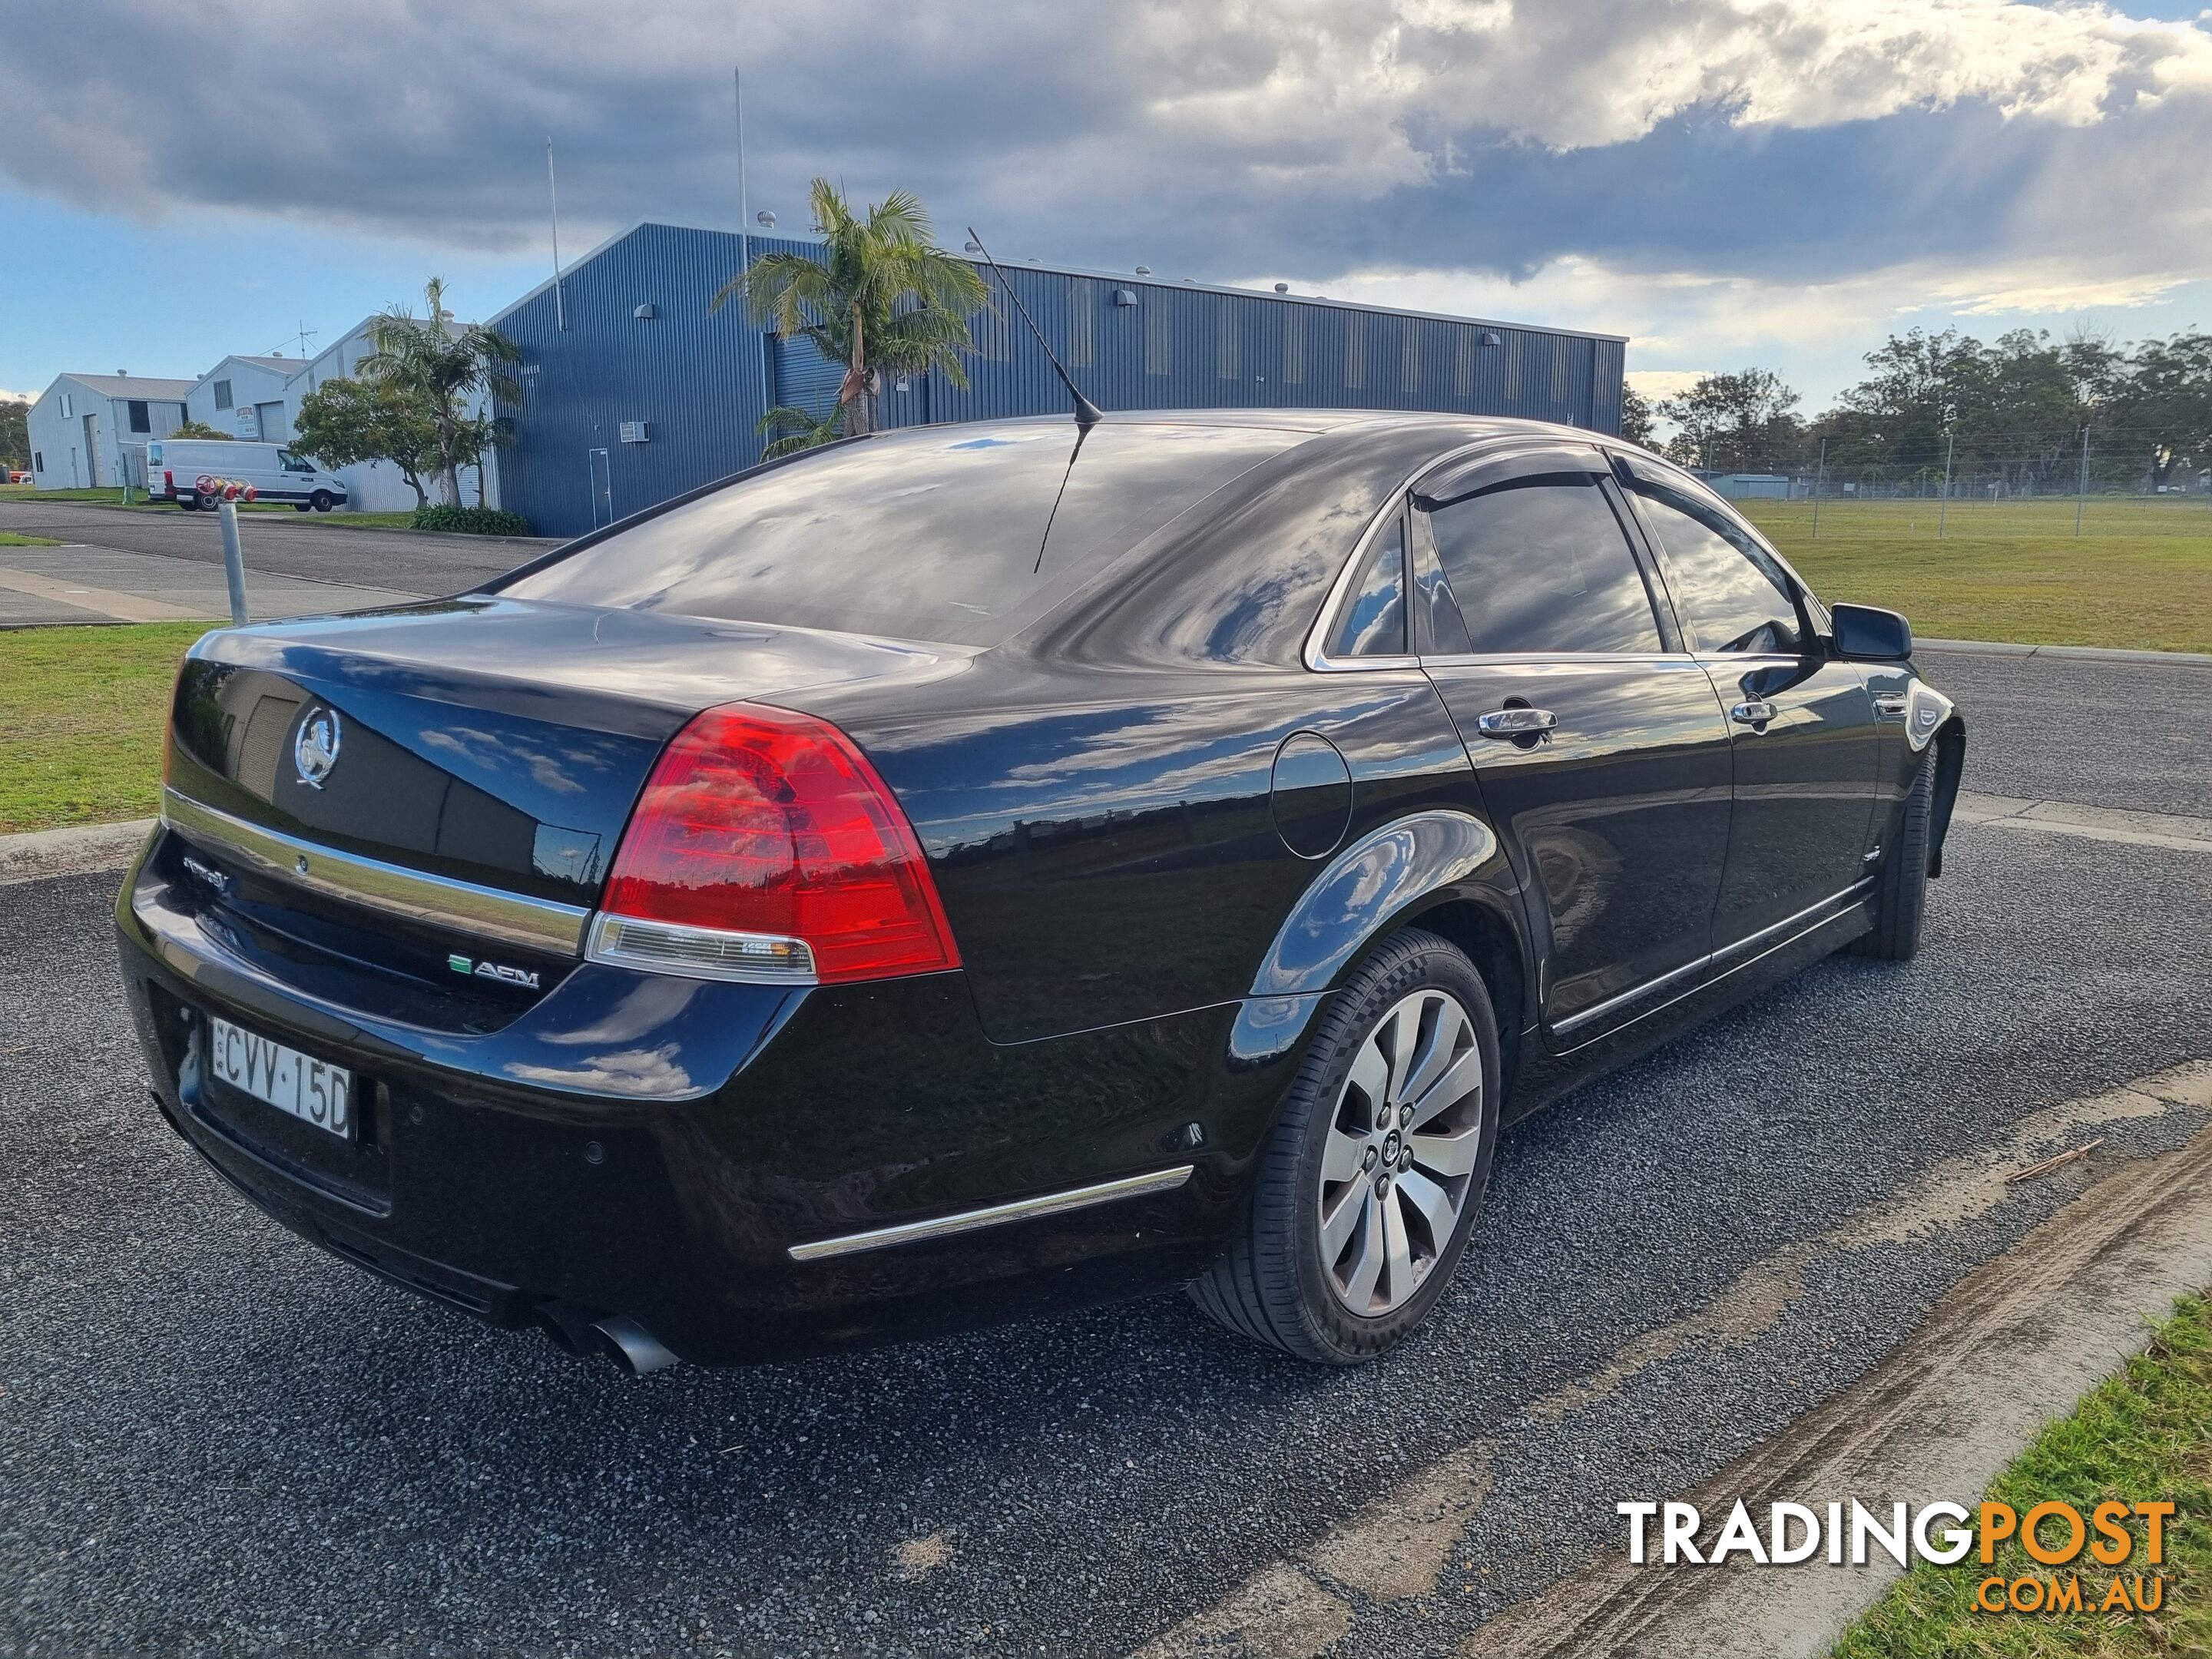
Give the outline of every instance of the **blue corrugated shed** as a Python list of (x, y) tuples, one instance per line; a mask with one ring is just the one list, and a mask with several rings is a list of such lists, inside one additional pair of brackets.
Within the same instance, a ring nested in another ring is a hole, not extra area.
[[(524, 400), (515, 416), (515, 442), (498, 457), (499, 499), (544, 534), (575, 534), (753, 463), (763, 447), (753, 428), (766, 407), (779, 402), (819, 408), (834, 397), (840, 374), (807, 343), (765, 338), (733, 303), (710, 315), (708, 303), (741, 263), (738, 234), (647, 222), (608, 241), (562, 274), (558, 307), (550, 281), (490, 320), (521, 348)], [(1030, 312), (1085, 392), (1104, 410), (1260, 406), (1432, 410), (1522, 416), (1618, 432), (1625, 342), (1616, 336), (1528, 327), (1098, 272), (1020, 264), (1006, 270)], [(1058, 411), (1066, 398), (1019, 319), (1000, 297), (1000, 313), (979, 316), (965, 390), (937, 373), (884, 387), (878, 415), (885, 426)], [(755, 236), (750, 250), (814, 251), (809, 240)]]

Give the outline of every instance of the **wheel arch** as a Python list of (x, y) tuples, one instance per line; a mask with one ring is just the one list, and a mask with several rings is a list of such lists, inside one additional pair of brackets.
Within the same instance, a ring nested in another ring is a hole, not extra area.
[(1469, 955), (1490, 994), (1500, 1034), (1502, 1076), (1511, 1078), (1528, 1014), (1528, 988), (1534, 981), (1534, 966), (1509, 864), (1496, 832), (1480, 818), (1461, 811), (1426, 810), (1387, 823), (1367, 833), (1325, 864), (1286, 915), (1253, 980), (1247, 1008), (1297, 1012), (1275, 1024), (1274, 1051), (1304, 1041), (1322, 1005), (1382, 940), (1405, 927), (1421, 927), (1442, 936)]
[(1462, 893), (1431, 896), (1436, 900), (1402, 916), (1379, 938), (1406, 927), (1419, 927), (1441, 936), (1468, 955), (1489, 993), (1497, 1020), (1500, 1048), (1500, 1077), (1509, 1089), (1516, 1071), (1523, 1030), (1529, 1023), (1526, 989), (1529, 981), (1526, 945), (1521, 931), (1511, 923), (1505, 906), (1486, 891), (1472, 896)]

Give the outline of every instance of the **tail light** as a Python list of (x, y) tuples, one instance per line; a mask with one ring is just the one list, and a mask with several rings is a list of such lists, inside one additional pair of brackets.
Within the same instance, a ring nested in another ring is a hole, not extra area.
[(173, 470), (164, 470), (164, 488), (169, 493), (173, 494), (174, 488)]
[(733, 704), (702, 712), (671, 741), (646, 785), (614, 860), (587, 952), (595, 960), (698, 976), (753, 981), (836, 982), (955, 969), (960, 963), (930, 872), (908, 820), (873, 769), (841, 730), (810, 716), (757, 705)]

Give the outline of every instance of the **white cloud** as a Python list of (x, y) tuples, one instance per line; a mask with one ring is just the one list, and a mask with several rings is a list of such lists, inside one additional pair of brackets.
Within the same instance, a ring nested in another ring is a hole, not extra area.
[(1653, 403), (1686, 391), (1709, 374), (1718, 371), (1705, 369), (1657, 369), (1627, 372), (1625, 378), (1631, 388)]
[[(645, 216), (730, 223), (736, 213), (727, 63), (745, 64), (754, 200), (799, 223), (807, 178), (840, 178), (863, 200), (897, 184), (918, 189), (949, 234), (972, 219), (1002, 252), (1206, 276), (1289, 277), (1333, 294), (1630, 332), (1633, 362), (1730, 366), (1926, 316), (2011, 318), (2075, 307), (2151, 306), (2212, 264), (2195, 158), (2212, 149), (2212, 33), (2077, 0), (1201, 0), (1079, 8), (1054, 0), (847, 0), (831, 29), (816, 14), (682, 0), (634, 9), (611, 28), (599, 0), (422, 7), (403, 0), (219, 0), (214, 14), (155, 0), (0, 1), (0, 106), (10, 114), (0, 167), (25, 188), (112, 212), (307, 219), (451, 247), (543, 247), (545, 134), (559, 140), (564, 241), (573, 248)], [(248, 120), (237, 109), (237, 40), (267, 61), (318, 62), (319, 73), (257, 78)], [(145, 62), (164, 65), (161, 96), (146, 95)]]

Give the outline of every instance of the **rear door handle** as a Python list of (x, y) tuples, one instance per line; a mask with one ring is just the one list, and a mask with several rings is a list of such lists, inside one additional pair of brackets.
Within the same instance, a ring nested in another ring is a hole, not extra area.
[(1758, 729), (1777, 718), (1779, 711), (1776, 704), (1766, 700), (1751, 700), (1735, 705), (1729, 711), (1730, 718), (1735, 722)]
[(1480, 714), (1476, 723), (1480, 734), (1487, 738), (1509, 739), (1540, 736), (1555, 729), (1558, 723), (1556, 715), (1550, 710), (1527, 707), (1511, 707)]

